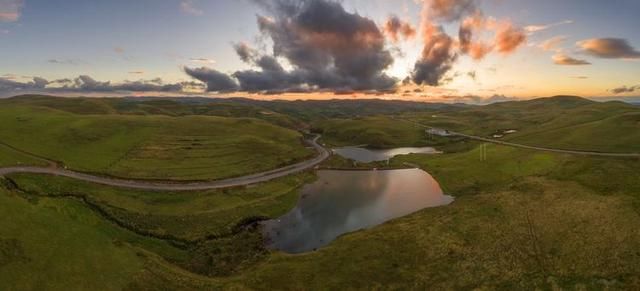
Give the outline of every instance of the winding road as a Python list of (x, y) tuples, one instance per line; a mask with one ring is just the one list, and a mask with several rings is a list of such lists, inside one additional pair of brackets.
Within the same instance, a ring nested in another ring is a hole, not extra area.
[(111, 186), (148, 190), (167, 191), (188, 191), (217, 189), (249, 185), (268, 181), (292, 174), (301, 172), (316, 166), (325, 160), (330, 156), (330, 151), (318, 144), (319, 135), (308, 141), (319, 154), (312, 159), (284, 167), (268, 171), (250, 175), (222, 180), (197, 182), (181, 183), (156, 182), (137, 180), (131, 180), (97, 176), (55, 167), (42, 167), (24, 166), (0, 168), (0, 176), (16, 173), (23, 173), (44, 174), (67, 177), (79, 180)]
[[(452, 136), (459, 136), (475, 140), (501, 145), (532, 150), (549, 152), (567, 154), (589, 156), (612, 157), (640, 158), (640, 153), (618, 153), (602, 152), (586, 151), (570, 150), (550, 148), (526, 145), (502, 141), (493, 139), (470, 135), (465, 134), (457, 132), (447, 130), (448, 134)], [(429, 129), (443, 130), (443, 129), (431, 127), (414, 121), (403, 119), (396, 119), (403, 121), (411, 123)]]

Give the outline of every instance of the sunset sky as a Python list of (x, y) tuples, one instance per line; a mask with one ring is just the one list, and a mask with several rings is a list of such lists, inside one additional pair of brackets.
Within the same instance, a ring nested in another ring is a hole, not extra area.
[(29, 93), (99, 96), (245, 96), (255, 98), (383, 98), (476, 103), (567, 94), (589, 97), (614, 97), (619, 99), (640, 96), (640, 0), (542, 0), (538, 1), (514, 0), (251, 0), (0, 0), (0, 97)]

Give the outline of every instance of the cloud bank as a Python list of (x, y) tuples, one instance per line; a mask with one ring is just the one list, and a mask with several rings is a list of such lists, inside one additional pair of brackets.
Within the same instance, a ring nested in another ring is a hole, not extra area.
[(611, 59), (640, 59), (640, 51), (639, 51), (632, 47), (626, 39), (616, 38), (595, 38), (593, 39), (589, 39), (578, 42), (577, 45), (581, 48), (582, 52), (595, 57)]
[(611, 92), (615, 94), (632, 93), (636, 91), (636, 90), (640, 91), (640, 85), (636, 85), (638, 86), (634, 86), (626, 87), (628, 86), (623, 86), (609, 90)]
[[(373, 20), (345, 10), (340, 2), (325, 0), (254, 0), (256, 4), (262, 8), (263, 14), (257, 16), (257, 22), (261, 36), (271, 40), (274, 45), (270, 53), (259, 52), (245, 43), (235, 44), (234, 48), (240, 59), (254, 68), (249, 70), (239, 71), (226, 75), (212, 69), (184, 69), (191, 76), (208, 84), (208, 91), (238, 90), (252, 92), (304, 90), (314, 91), (331, 90), (377, 91), (392, 90), (399, 81), (383, 73), (394, 61), (390, 52), (386, 47), (386, 40), (382, 31)], [(406, 26), (400, 33), (408, 36), (409, 30)], [(285, 61), (291, 68), (286, 70), (280, 62)]]
[(27, 92), (61, 92), (91, 93), (100, 92), (105, 93), (128, 92), (181, 92), (194, 89), (203, 89), (201, 84), (193, 82), (184, 82), (165, 84), (162, 80), (158, 78), (150, 80), (126, 81), (121, 83), (113, 83), (109, 81), (99, 81), (87, 75), (81, 75), (73, 79), (68, 78), (49, 81), (40, 77), (34, 77), (29, 81), (20, 82), (7, 77), (0, 77), (0, 93), (19, 94)]
[(556, 53), (552, 58), (555, 64), (560, 65), (591, 65), (591, 63), (585, 60), (577, 59), (569, 56), (563, 53)]

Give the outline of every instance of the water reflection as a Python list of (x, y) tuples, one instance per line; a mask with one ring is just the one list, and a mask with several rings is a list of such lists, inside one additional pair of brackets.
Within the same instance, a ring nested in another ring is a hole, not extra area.
[(268, 242), (268, 247), (291, 253), (299, 253), (309, 251), (326, 245), (342, 234), (377, 225), (389, 220), (409, 214), (424, 208), (449, 204), (453, 201), (452, 197), (444, 195), (437, 182), (427, 173), (418, 169), (409, 169), (405, 170), (379, 171), (319, 171), (317, 181), (304, 187), (298, 205), (288, 213), (281, 217), (264, 223), (264, 229)]
[(367, 163), (377, 161), (384, 161), (398, 155), (411, 154), (436, 154), (440, 152), (433, 148), (429, 147), (409, 147), (380, 150), (376, 150), (357, 147), (345, 147), (333, 149), (334, 152), (343, 157), (360, 162)]

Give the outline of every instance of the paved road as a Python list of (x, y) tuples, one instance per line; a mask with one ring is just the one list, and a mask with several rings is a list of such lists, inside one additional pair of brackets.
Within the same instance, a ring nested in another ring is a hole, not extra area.
[[(448, 131), (449, 134), (453, 136), (460, 136), (475, 140), (497, 144), (507, 146), (527, 149), (541, 151), (558, 153), (578, 155), (591, 156), (614, 157), (619, 157), (640, 158), (640, 153), (612, 153), (604, 152), (584, 151), (568, 150), (551, 148), (532, 146), (502, 141), (493, 139), (470, 135), (452, 131)], [(412, 123), (425, 128), (432, 129), (440, 129), (424, 125), (417, 122), (412, 121), (403, 119), (397, 119), (404, 121)]]
[(316, 142), (321, 136), (317, 136), (309, 142), (319, 154), (312, 159), (292, 165), (277, 169), (256, 174), (223, 180), (204, 182), (180, 183), (153, 182), (147, 181), (112, 178), (96, 176), (55, 167), (14, 167), (0, 168), (0, 176), (15, 173), (25, 173), (46, 174), (67, 177), (89, 182), (112, 186), (130, 188), (150, 190), (169, 191), (187, 191), (217, 189), (248, 185), (269, 181), (281, 177), (296, 173), (301, 172), (314, 167), (322, 162), (330, 156), (330, 152)]

